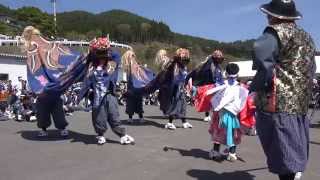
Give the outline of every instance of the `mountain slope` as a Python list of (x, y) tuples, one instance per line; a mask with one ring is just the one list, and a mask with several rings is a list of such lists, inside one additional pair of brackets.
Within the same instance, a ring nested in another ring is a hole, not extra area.
[[(145, 47), (140, 50), (149, 54), (151, 50), (145, 50), (151, 47), (155, 48), (154, 44), (161, 45), (157, 48), (176, 47), (184, 47), (188, 48), (196, 59), (202, 59), (207, 55), (211, 53), (213, 49), (220, 48), (233, 59), (250, 59), (253, 40), (245, 41), (238, 41), (231, 43), (227, 43), (176, 33), (171, 31), (169, 26), (162, 22), (157, 22), (129, 12), (121, 10), (112, 10), (97, 14), (81, 11), (75, 11), (60, 13), (57, 16), (58, 30), (56, 36), (74, 40), (89, 40), (97, 36), (109, 35), (112, 40), (129, 44)], [(6, 33), (10, 32), (20, 34), (24, 26), (29, 25), (33, 25), (40, 29), (43, 34), (49, 37), (55, 34), (53, 19), (52, 15), (46, 13), (37, 8), (31, 7), (25, 7), (18, 9), (11, 9), (0, 5), (0, 33)], [(12, 20), (9, 24), (2, 21), (3, 17), (8, 17)], [(151, 55), (145, 54), (140, 58), (147, 60)], [(14, 31), (9, 28), (15, 28)]]

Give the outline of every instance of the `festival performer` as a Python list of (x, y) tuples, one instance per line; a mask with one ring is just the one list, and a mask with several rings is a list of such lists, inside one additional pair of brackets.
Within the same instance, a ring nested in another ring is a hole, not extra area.
[(212, 87), (212, 85), (217, 86), (223, 84), (223, 71), (221, 65), (221, 64), (224, 60), (224, 56), (221, 50), (214, 50), (211, 56), (208, 57), (206, 61), (205, 61), (201, 64), (194, 70), (189, 73), (187, 77), (187, 81), (192, 80), (192, 85), (197, 87), (199, 88), (198, 90), (199, 94), (195, 96), (195, 101), (196, 109), (200, 112), (205, 112), (205, 116), (204, 121), (209, 122), (211, 119), (209, 111), (210, 111), (210, 106), (206, 106), (209, 108), (198, 107), (198, 106), (202, 106), (204, 104), (210, 104), (210, 102), (204, 102), (206, 101), (205, 96), (205, 94), (201, 95), (200, 91), (202, 91), (201, 88), (204, 88), (204, 93), (206, 90), (207, 86)]
[(64, 137), (69, 135), (66, 129), (68, 124), (65, 118), (65, 115), (63, 109), (62, 101), (60, 97), (63, 92), (73, 83), (83, 78), (83, 74), (80, 74), (86, 71), (87, 65), (86, 56), (72, 51), (55, 42), (49, 42), (42, 37), (39, 30), (31, 26), (29, 26), (24, 29), (22, 36), (24, 40), (24, 44), (27, 55), (27, 73), (28, 83), (31, 91), (37, 95), (37, 101), (36, 103), (38, 127), (42, 129), (38, 134), (39, 137), (48, 136), (47, 128), (51, 125), (51, 116), (53, 120), (55, 127), (60, 130), (60, 135)]
[[(256, 121), (255, 119), (256, 107), (254, 103), (254, 99), (255, 93), (249, 93), (244, 107), (240, 113), (238, 117), (243, 130), (245, 133), (246, 134), (251, 136), (255, 136), (257, 135), (256, 128)], [(240, 83), (243, 88), (249, 89), (249, 88), (248, 84), (246, 84)]]
[[(185, 97), (185, 90), (184, 86), (187, 73), (187, 65), (190, 61), (190, 52), (186, 49), (181, 48), (177, 50), (173, 60), (170, 60), (165, 63), (161, 63), (165, 65), (164, 66), (163, 70), (158, 74), (156, 78), (143, 88), (142, 87), (143, 94), (150, 94), (158, 89), (159, 89), (159, 94), (160, 108), (164, 114), (169, 117), (169, 122), (165, 126), (166, 129), (175, 130), (176, 126), (172, 123), (175, 118), (180, 118), (183, 124), (183, 128), (187, 129), (188, 128), (192, 128), (192, 126), (186, 119), (186, 111), (187, 105)], [(161, 57), (166, 59), (166, 56)], [(164, 59), (162, 59), (161, 62), (164, 62)]]
[(97, 134), (97, 143), (100, 145), (106, 143), (106, 139), (104, 135), (107, 129), (107, 121), (110, 126), (113, 132), (120, 137), (120, 144), (134, 144), (134, 139), (130, 136), (126, 134), (126, 130), (121, 124), (119, 117), (119, 107), (117, 99), (115, 95), (116, 82), (118, 78), (119, 67), (120, 63), (120, 55), (116, 52), (112, 50), (108, 38), (100, 37), (102, 38), (95, 39), (90, 42), (90, 52), (87, 58), (91, 61), (90, 69), (85, 79), (78, 98), (78, 102), (85, 97), (91, 88), (93, 90), (92, 115), (92, 121), (95, 131)]
[[(136, 60), (136, 56), (134, 52), (132, 50), (128, 50), (122, 57), (122, 66), (127, 75), (127, 87), (129, 91), (134, 88), (141, 88), (143, 87), (152, 80), (154, 79), (154, 73), (150, 70), (145, 67), (138, 64)], [(129, 118), (128, 122), (133, 124), (133, 120), (132, 118), (135, 112), (139, 115), (139, 122), (142, 123), (144, 122), (143, 113), (144, 113), (143, 108), (143, 96), (140, 94), (134, 94), (134, 95), (126, 97), (126, 108), (125, 112), (128, 114)]]
[(238, 65), (233, 63), (227, 64), (226, 71), (227, 79), (224, 83), (224, 85), (217, 86), (207, 91), (206, 95), (210, 95), (214, 94), (211, 102), (213, 111), (211, 126), (209, 132), (211, 135), (213, 144), (213, 148), (208, 155), (215, 160), (219, 160), (222, 158), (222, 154), (220, 152), (220, 148), (221, 144), (228, 146), (228, 153), (227, 160), (232, 161), (237, 161), (236, 149), (237, 145), (241, 143), (241, 135), (240, 122), (238, 116), (245, 104), (249, 91), (245, 88), (241, 86), (237, 80), (239, 69)]
[(254, 67), (257, 71), (251, 86), (251, 91), (256, 92), (256, 97), (255, 101), (257, 110), (256, 124), (258, 135), (267, 158), (267, 162), (270, 172), (277, 174), (281, 180), (301, 179), (301, 172), (305, 171), (308, 159), (309, 151), (309, 120), (307, 114), (312, 91), (312, 82), (316, 71), (315, 56), (316, 50), (315, 45), (311, 36), (294, 22), (303, 16), (297, 11), (294, 0), (272, 0), (270, 3), (262, 5), (259, 9), (267, 15), (268, 24), (263, 34), (254, 44)]
[(169, 59), (168, 54), (166, 50), (162, 49), (161, 49), (157, 52), (155, 60), (156, 65), (158, 65), (160, 71), (165, 69), (169, 62), (170, 62), (170, 57)]

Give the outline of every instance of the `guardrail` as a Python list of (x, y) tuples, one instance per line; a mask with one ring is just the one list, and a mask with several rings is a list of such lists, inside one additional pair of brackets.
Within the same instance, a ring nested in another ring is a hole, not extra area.
[(0, 53), (0, 58), (1, 56), (4, 57), (11, 57), (21, 59), (25, 59), (28, 57), (24, 55), (11, 54), (5, 53)]
[[(74, 46), (78, 46), (80, 47), (85, 46), (89, 46), (89, 42), (83, 41), (55, 41), (56, 43), (60, 43), (66, 46), (70, 46), (70, 47)], [(17, 46), (22, 45), (22, 42), (18, 40), (6, 40), (0, 39), (0, 46)], [(111, 44), (112, 47), (115, 47), (127, 49), (132, 49), (132, 47), (128, 45), (119, 43), (112, 41)]]

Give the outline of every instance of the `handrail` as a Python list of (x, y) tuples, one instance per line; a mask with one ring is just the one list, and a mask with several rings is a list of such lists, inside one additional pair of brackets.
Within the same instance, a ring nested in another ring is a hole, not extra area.
[[(75, 45), (84, 46), (89, 46), (89, 42), (83, 41), (55, 41), (53, 42), (64, 44), (62, 45), (71, 46)], [(23, 44), (21, 41), (17, 40), (0, 39), (0, 46), (2, 46), (7, 44), (18, 45), (16, 46)], [(132, 49), (132, 47), (126, 44), (123, 44), (112, 41), (111, 43), (110, 43), (112, 47), (115, 47), (128, 49)]]

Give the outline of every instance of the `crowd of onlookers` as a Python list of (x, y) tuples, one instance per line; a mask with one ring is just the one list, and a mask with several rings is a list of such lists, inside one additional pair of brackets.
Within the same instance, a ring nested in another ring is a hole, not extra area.
[[(35, 94), (30, 91), (27, 84), (27, 81), (22, 79), (21, 77), (18, 77), (18, 84), (13, 84), (11, 80), (4, 81), (0, 80), (0, 120), (7, 120), (12, 119), (18, 121), (31, 121), (31, 122), (36, 120), (36, 110), (35, 103), (37, 98), (36, 98)], [(91, 111), (91, 101), (93, 97), (93, 92), (89, 92), (84, 100), (78, 105), (77, 98), (81, 88), (81, 83), (76, 83), (69, 88), (61, 97), (63, 101), (63, 107), (67, 116), (71, 116), (74, 111)], [(116, 95), (118, 99), (120, 105), (125, 105), (125, 99), (124, 94), (126, 91), (126, 82), (122, 81), (117, 84), (117, 88)], [(157, 92), (144, 98), (144, 105), (158, 105)]]
[[(34, 93), (30, 91), (25, 80), (18, 76), (18, 83), (13, 85), (11, 80), (4, 81), (0, 81), (0, 120), (7, 120), (12, 119), (18, 121), (31, 121), (31, 122), (36, 120), (36, 108), (35, 104), (37, 99)], [(71, 115), (75, 108), (73, 108), (76, 104), (77, 93), (80, 89), (79, 84), (75, 84), (65, 93), (60, 97), (63, 99), (64, 107), (63, 105), (66, 115)], [(90, 101), (87, 101), (86, 107), (90, 107)]]
[[(13, 85), (11, 80), (4, 81), (0, 80), (0, 120), (4, 120), (13, 119), (19, 121), (36, 121), (36, 106), (35, 108), (36, 96), (28, 88), (26, 80), (24, 80), (20, 77), (18, 77), (18, 83)], [(80, 91), (81, 87), (81, 83), (78, 83), (71, 86), (61, 97), (63, 101), (64, 105), (63, 107), (67, 116), (71, 116), (74, 111), (91, 111), (91, 101), (94, 92), (89, 92), (85, 100), (80, 103), (80, 105), (77, 104), (77, 97)], [(315, 106), (319, 108), (320, 100), (320, 88), (319, 84), (320, 80), (314, 79), (313, 92), (312, 100), (310, 105)], [(123, 95), (126, 91), (126, 82), (121, 81), (117, 85), (117, 94), (119, 105), (125, 105), (125, 99)], [(158, 98), (158, 90), (156, 92), (145, 97), (144, 97), (143, 101), (144, 105), (159, 105)], [(188, 100), (188, 105), (193, 105), (193, 99), (195, 95), (193, 91), (191, 91), (190, 94), (187, 94)], [(249, 79), (245, 84), (249, 85), (251, 81)]]
[(35, 99), (36, 99), (35, 95), (28, 90), (26, 81), (24, 80), (20, 77), (18, 77), (18, 83), (13, 85), (11, 80), (5, 81), (0, 81), (0, 120), (14, 119), (18, 121), (22, 121), (24, 120), (28, 121), (32, 121), (36, 120), (35, 112)]

